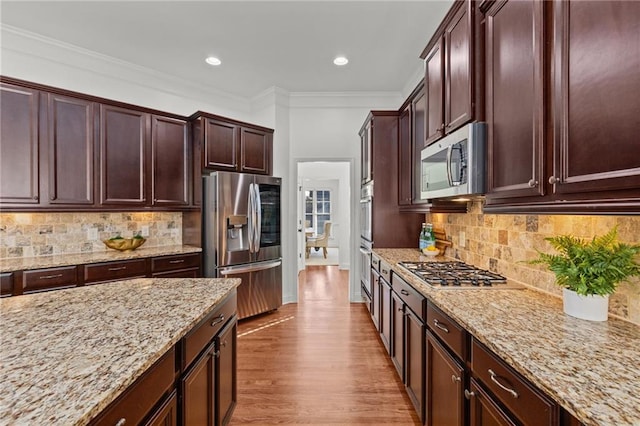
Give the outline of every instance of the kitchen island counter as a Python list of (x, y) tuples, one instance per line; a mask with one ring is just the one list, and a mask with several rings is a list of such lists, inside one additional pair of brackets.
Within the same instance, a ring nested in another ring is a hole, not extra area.
[(240, 283), (240, 279), (155, 279), (144, 278), (99, 285), (0, 299), (0, 311), (2, 318), (2, 331), (0, 335), (0, 424), (51, 424), (78, 425), (85, 424), (99, 413), (160, 358), (202, 319), (231, 294)]
[(533, 289), (518, 290), (514, 289), (434, 289), (397, 264), (402, 261), (431, 261), (414, 249), (373, 249), (374, 253), (391, 266), (392, 270), (465, 328), (479, 341), (489, 348), (583, 423), (587, 425), (640, 425), (640, 326), (613, 318), (605, 322), (594, 322), (577, 319), (563, 313), (561, 299)]

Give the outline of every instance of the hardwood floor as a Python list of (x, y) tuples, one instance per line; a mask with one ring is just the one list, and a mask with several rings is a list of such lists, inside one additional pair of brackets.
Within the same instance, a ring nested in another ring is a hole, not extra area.
[(277, 312), (241, 321), (238, 330), (238, 402), (230, 424), (234, 426), (248, 424), (270, 425), (283, 424), (310, 425), (420, 425), (419, 420), (363, 304), (349, 304), (348, 299), (348, 271), (340, 271), (337, 266), (309, 266), (299, 279), (299, 303), (284, 305)]

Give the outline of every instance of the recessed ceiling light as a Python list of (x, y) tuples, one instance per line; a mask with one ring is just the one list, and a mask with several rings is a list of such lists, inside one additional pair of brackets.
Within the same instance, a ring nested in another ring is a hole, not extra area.
[(210, 56), (205, 59), (205, 62), (209, 64), (215, 66), (221, 65), (221, 60), (216, 57)]
[(347, 64), (349, 62), (347, 58), (343, 56), (339, 56), (334, 59), (333, 63), (338, 66), (343, 66)]

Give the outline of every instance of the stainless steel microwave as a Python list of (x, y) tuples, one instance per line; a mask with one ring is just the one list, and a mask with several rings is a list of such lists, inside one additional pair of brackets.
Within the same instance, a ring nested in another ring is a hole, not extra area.
[(420, 178), (420, 200), (424, 201), (442, 198), (455, 198), (481, 194), (485, 193), (486, 159), (486, 123), (475, 123), (468, 124), (423, 149), (421, 153)]

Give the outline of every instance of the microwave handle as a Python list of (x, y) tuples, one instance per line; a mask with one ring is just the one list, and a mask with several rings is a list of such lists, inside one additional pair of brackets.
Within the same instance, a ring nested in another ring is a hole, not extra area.
[(450, 145), (447, 150), (446, 163), (447, 175), (449, 186), (452, 187), (453, 185), (452, 174), (451, 165), (452, 155), (453, 145)]

